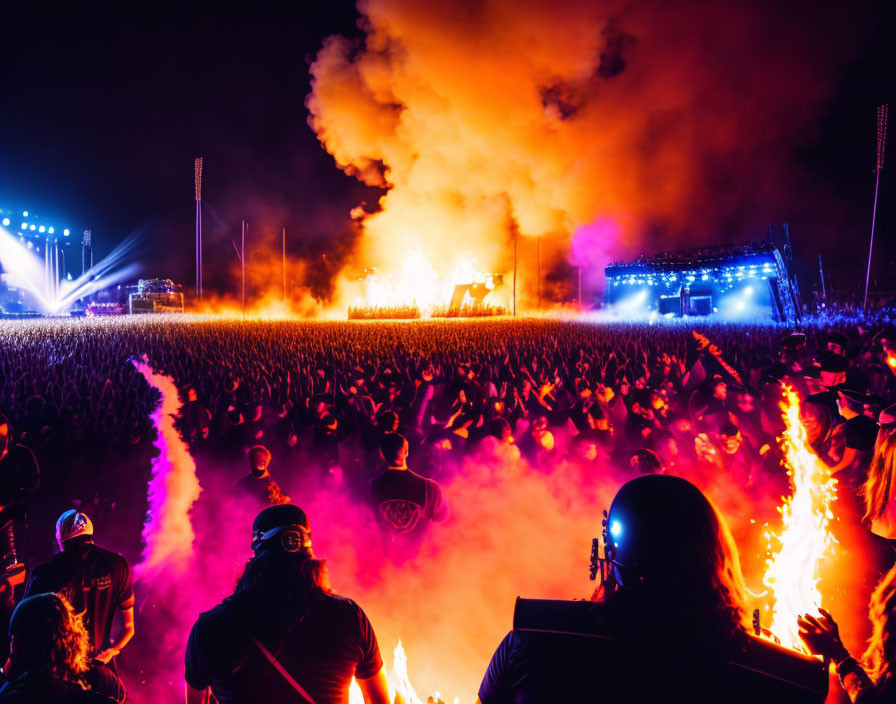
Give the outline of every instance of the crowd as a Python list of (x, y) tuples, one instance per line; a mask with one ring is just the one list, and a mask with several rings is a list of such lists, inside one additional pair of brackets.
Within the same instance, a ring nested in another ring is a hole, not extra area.
[[(0, 410), (8, 418), (9, 436), (35, 454), (43, 476), (43, 489), (58, 505), (103, 508), (135, 481), (103, 473), (103, 458), (148, 457), (153, 431), (148, 417), (159, 396), (128, 360), (144, 354), (155, 369), (174, 378), (184, 403), (178, 425), (197, 457), (249, 456), (249, 473), (235, 490), (253, 493), (261, 505), (289, 505), (291, 486), (312, 472), (372, 504), (389, 549), (400, 562), (420, 546), (431, 523), (447, 518), (450, 506), (437, 485), (471, 455), (527, 459), (536, 472), (552, 473), (571, 459), (597, 475), (605, 466), (624, 467), (632, 477), (655, 474), (727, 476), (748, 494), (781, 496), (789, 491), (776, 438), (783, 429), (780, 407), (783, 387), (792, 386), (802, 399), (800, 413), (813, 450), (839, 478), (845, 518), (864, 525), (885, 554), (896, 539), (896, 421), (891, 405), (896, 399), (896, 329), (883, 322), (804, 325), (800, 331), (768, 325), (669, 322), (664, 324), (563, 322), (546, 320), (388, 323), (241, 322), (146, 318), (137, 322), (119, 320), (6, 322), (0, 329)], [(833, 621), (823, 617), (802, 622), (807, 636), (819, 650), (846, 664)], [(865, 698), (888, 682), (895, 655), (890, 644), (854, 691)], [(37, 486), (7, 487), (13, 502), (26, 507)], [(201, 691), (215, 678), (200, 667), (193, 681)], [(890, 612), (878, 602), (877, 630), (885, 629)], [(860, 681), (858, 661), (850, 660), (843, 675)], [(24, 509), (7, 522), (20, 532), (25, 520)], [(65, 621), (65, 609), (54, 603), (41, 605)], [(363, 669), (366, 675), (378, 659), (369, 653)], [(891, 590), (882, 589), (876, 599), (892, 600)]]

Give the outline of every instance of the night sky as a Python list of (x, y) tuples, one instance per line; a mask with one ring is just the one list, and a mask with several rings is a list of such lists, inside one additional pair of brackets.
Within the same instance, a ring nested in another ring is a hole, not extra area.
[[(238, 8), (209, 3), (185, 4), (88, 2), (4, 3), (0, 17), (4, 28), (0, 51), (0, 207), (26, 209), (68, 224), (75, 233), (92, 227), (100, 257), (131, 231), (144, 231), (147, 243), (141, 256), (146, 276), (169, 276), (185, 284), (193, 283), (193, 158), (204, 156), (203, 198), (205, 204), (207, 283), (226, 285), (213, 271), (216, 262), (233, 263), (231, 237), (238, 237), (240, 219), (247, 219), (269, 237), (282, 226), (288, 227), (290, 253), (317, 261), (324, 252), (337, 263), (352, 243), (350, 209), (363, 201), (374, 202), (378, 194), (340, 172), (306, 123), (305, 97), (310, 91), (308, 65), (328, 35), (359, 36), (357, 9), (346, 0), (275, 2), (261, 0)], [(819, 111), (805, 144), (791, 155), (839, 196), (838, 206), (866, 234), (870, 228), (876, 105), (892, 100), (896, 61), (893, 2), (857, 3), (874, 19), (829, 103)], [(892, 172), (896, 156), (890, 148), (890, 162), (882, 175), (875, 272), (882, 278), (894, 271)], [(819, 242), (792, 221), (796, 256), (814, 267), (818, 250), (833, 262), (840, 247), (867, 247), (867, 242)], [(865, 272), (839, 272), (842, 285), (857, 281)], [(755, 223), (759, 234), (767, 223)]]

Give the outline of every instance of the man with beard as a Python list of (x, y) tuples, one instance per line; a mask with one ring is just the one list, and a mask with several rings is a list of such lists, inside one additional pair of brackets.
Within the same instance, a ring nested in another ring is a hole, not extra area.
[(25, 567), (20, 563), (17, 549), (26, 520), (26, 503), (29, 496), (40, 484), (40, 474), (36, 458), (30, 449), (15, 442), (7, 417), (0, 412), (0, 563), (0, 569), (4, 570), (6, 579), (13, 585), (23, 583)]
[(388, 704), (388, 690), (376, 636), (363, 610), (353, 601), (330, 592), (325, 561), (315, 558), (312, 550), (310, 524), (306, 513), (292, 504), (270, 507), (259, 513), (253, 524), (252, 543), (253, 554), (231, 595), (211, 611), (200, 614), (189, 635), (185, 656), (186, 704), (200, 704), (207, 701), (209, 690), (220, 704), (245, 704), (259, 702), (313, 702), (317, 704), (341, 704), (347, 701), (350, 682), (354, 676), (367, 704)]
[(281, 487), (272, 477), (269, 468), (272, 456), (269, 450), (264, 445), (255, 445), (250, 448), (248, 453), (250, 469), (249, 474), (243, 477), (237, 484), (238, 491), (244, 495), (250, 496), (262, 504), (281, 504), (290, 502), (290, 497), (283, 494)]

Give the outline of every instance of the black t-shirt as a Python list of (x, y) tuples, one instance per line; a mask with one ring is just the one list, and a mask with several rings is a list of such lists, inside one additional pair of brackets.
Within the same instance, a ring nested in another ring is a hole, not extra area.
[[(40, 480), (40, 475), (36, 459), (32, 451), (23, 445), (11, 444), (7, 453), (0, 462), (0, 506), (6, 506), (25, 497), (39, 486)], [(5, 511), (0, 514), (0, 522), (4, 522), (2, 517), (9, 512)]]
[(844, 427), (846, 446), (853, 449), (863, 452), (872, 452), (876, 441), (879, 427), (878, 423), (872, 419), (864, 415), (860, 415), (845, 421)]
[(440, 487), (435, 481), (421, 476), (410, 470), (389, 469), (370, 483), (371, 500), (378, 523), (390, 536), (410, 544), (417, 542), (423, 539), (431, 523), (446, 520), (449, 512), (447, 503), (444, 499)]
[(280, 487), (273, 479), (272, 476), (257, 477), (251, 473), (239, 480), (237, 487), (238, 491), (244, 495), (248, 495), (261, 504), (269, 505), (275, 503), (277, 498), (283, 493)]
[(653, 704), (657, 702), (690, 702), (694, 704), (777, 702), (785, 701), (789, 704), (823, 704), (827, 690), (827, 679), (819, 661), (815, 680), (818, 686), (816, 691), (800, 686), (798, 679), (787, 680), (794, 673), (778, 665), (768, 668), (769, 663), (784, 656), (779, 653), (746, 656), (742, 665), (729, 663), (725, 647), (697, 652), (682, 633), (678, 643), (669, 638), (659, 642), (650, 638), (616, 638), (595, 634), (584, 628), (582, 633), (511, 631), (500, 644), (489, 664), (478, 693), (481, 704), (554, 704), (560, 702), (574, 702), (578, 704)]
[[(352, 600), (336, 595), (320, 594), (313, 599), (308, 613), (284, 633), (272, 635), (253, 633), (277, 659), (283, 667), (318, 704), (347, 704), (350, 678), (368, 679), (377, 674), (383, 665), (374, 631), (363, 610)], [(185, 656), (185, 680), (193, 689), (202, 690), (209, 686), (220, 704), (239, 704), (261, 702), (293, 703), (306, 702), (267, 659), (252, 640), (246, 627), (253, 627), (232, 602), (225, 602), (212, 610), (201, 614), (190, 633)]]
[(60, 593), (70, 602), (75, 611), (83, 614), (84, 624), (91, 638), (91, 645), (99, 651), (110, 647), (110, 634), (115, 610), (132, 608), (134, 604), (133, 580), (130, 568), (125, 558), (116, 553), (76, 538), (74, 544), (66, 544), (66, 549), (54, 556), (50, 562), (34, 568), (25, 596), (50, 592)]

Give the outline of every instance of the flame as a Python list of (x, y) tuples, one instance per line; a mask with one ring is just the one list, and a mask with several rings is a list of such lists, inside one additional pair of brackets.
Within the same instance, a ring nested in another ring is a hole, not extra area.
[[(407, 666), (407, 655), (400, 639), (393, 653), (393, 663), (391, 675), (387, 674), (388, 690), (390, 702), (406, 704), (445, 704), (440, 692), (434, 692), (425, 702), (418, 697), (408, 675)], [(360, 687), (353, 677), (349, 690), (349, 704), (364, 704), (364, 699)], [(459, 698), (454, 698), (454, 704), (459, 704)]]
[(394, 272), (384, 273), (370, 268), (361, 282), (363, 291), (354, 301), (355, 306), (374, 307), (397, 307), (410, 306), (417, 307), (425, 314), (438, 306), (448, 306), (456, 285), (462, 284), (483, 283), (490, 288), (495, 288), (488, 275), (479, 271), (476, 266), (477, 259), (462, 255), (458, 256), (453, 265), (447, 268), (448, 274), (439, 274), (435, 265), (418, 248), (408, 253), (401, 264)]
[(769, 630), (784, 646), (807, 652), (798, 635), (797, 616), (821, 605), (822, 597), (819, 587), (818, 567), (821, 561), (831, 551), (835, 541), (829, 529), (830, 522), (833, 517), (831, 506), (837, 495), (836, 490), (837, 480), (831, 476), (831, 471), (811, 449), (806, 431), (800, 420), (800, 398), (791, 386), (784, 386), (784, 399), (781, 404), (786, 429), (780, 441), (785, 454), (784, 463), (793, 488), (792, 496), (785, 499), (780, 509), (783, 521), (783, 529), (780, 535), (766, 533), (770, 553), (773, 542), (780, 545), (778, 552), (767, 560), (768, 568), (763, 579), (771, 594), (772, 623)]

